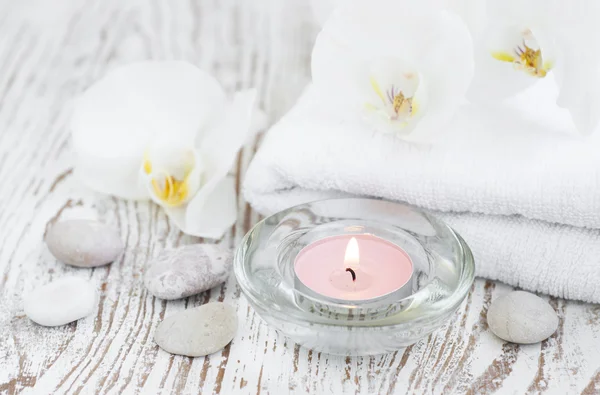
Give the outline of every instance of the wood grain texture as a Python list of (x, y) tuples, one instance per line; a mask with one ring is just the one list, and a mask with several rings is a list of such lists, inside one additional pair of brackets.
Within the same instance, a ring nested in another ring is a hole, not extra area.
[[(387, 355), (362, 358), (339, 358), (303, 349), (281, 337), (252, 311), (232, 277), (221, 287), (181, 301), (162, 301), (149, 296), (141, 280), (147, 261), (166, 247), (199, 242), (176, 231), (158, 207), (150, 203), (124, 201), (86, 191), (73, 176), (68, 127), (72, 99), (98, 78), (116, 66), (140, 59), (185, 59), (215, 74), (229, 91), (249, 87), (259, 88), (261, 105), (271, 122), (279, 118), (294, 102), (309, 78), (310, 49), (316, 32), (306, 0), (168, 0), (128, 1), (118, 0), (16, 1), (0, 0), (0, 347), (0, 394), (21, 393), (188, 393), (217, 394), (350, 393), (362, 394), (451, 393), (487, 394), (492, 393), (600, 393), (600, 307), (555, 299), (549, 300), (560, 316), (560, 328), (554, 336), (538, 345), (518, 346), (501, 342), (487, 330), (486, 313), (491, 301), (511, 290), (507, 286), (477, 279), (466, 302), (444, 327), (408, 349)], [(237, 307), (241, 330), (230, 346), (206, 358), (190, 358), (168, 355), (151, 341), (157, 324), (167, 315), (210, 301), (225, 301)], [(47, 228), (55, 221), (68, 218), (97, 218), (118, 228), (127, 249), (123, 258), (109, 266), (90, 270), (68, 267), (54, 260), (42, 241)], [(96, 284), (101, 296), (96, 315), (60, 328), (44, 328), (31, 323), (23, 314), (23, 295), (40, 285), (69, 273), (88, 278)], [(221, 242), (233, 247), (259, 216), (239, 197), (239, 221)], [(259, 142), (254, 140), (245, 147), (233, 171), (240, 180)]]

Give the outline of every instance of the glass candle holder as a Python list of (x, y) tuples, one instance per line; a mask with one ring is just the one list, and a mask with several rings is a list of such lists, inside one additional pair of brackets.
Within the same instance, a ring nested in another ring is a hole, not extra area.
[[(457, 309), (468, 293), (474, 279), (474, 262), (470, 249), (458, 234), (438, 219), (409, 205), (382, 200), (361, 198), (344, 198), (317, 201), (290, 208), (266, 218), (249, 231), (236, 251), (234, 262), (234, 271), (240, 287), (254, 309), (266, 322), (300, 345), (319, 351), (340, 355), (370, 355), (396, 351), (414, 343), (442, 325)], [(322, 260), (322, 264), (312, 265), (308, 274), (319, 280), (314, 282), (297, 268), (306, 258), (307, 251), (311, 251), (310, 260)], [(360, 245), (364, 254), (359, 258), (348, 258), (348, 251), (358, 250)], [(348, 243), (345, 257), (338, 244), (352, 239)], [(331, 243), (330, 251), (321, 248), (320, 243)], [(403, 272), (394, 267), (396, 263), (404, 266)], [(332, 291), (322, 286), (329, 280)]]

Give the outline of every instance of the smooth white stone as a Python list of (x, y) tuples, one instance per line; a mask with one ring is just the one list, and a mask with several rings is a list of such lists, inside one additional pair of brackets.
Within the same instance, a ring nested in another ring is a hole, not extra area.
[(67, 264), (80, 267), (94, 267), (104, 265), (112, 262), (122, 253), (124, 248), (118, 233), (112, 228), (100, 222), (91, 220), (65, 220), (57, 223), (50, 229), (46, 237), (46, 243), (51, 253), (60, 261)]
[(24, 302), (24, 309), (25, 313), (31, 320), (40, 325), (47, 326), (59, 326), (72, 322), (89, 315), (95, 310), (97, 303), (97, 293), (93, 284), (86, 280), (78, 277), (68, 276), (54, 281), (38, 288), (25, 297)]
[(219, 351), (232, 341), (237, 330), (237, 316), (234, 308), (229, 305), (220, 302), (216, 303), (210, 303), (174, 314), (164, 319), (158, 326), (154, 335), (155, 342), (164, 350), (172, 354), (183, 355), (192, 357), (203, 356)]
[(213, 244), (195, 244), (164, 251), (153, 261), (145, 274), (145, 284), (148, 290), (156, 297), (169, 300), (182, 298), (197, 294), (219, 285), (227, 279), (231, 272), (232, 264), (232, 254), (230, 250)]
[(558, 316), (554, 310), (547, 302), (535, 295), (524, 291), (515, 291), (494, 300), (488, 310), (487, 317), (488, 325), (490, 329), (495, 335), (504, 340), (515, 343), (524, 344), (536, 343), (544, 340), (551, 336), (557, 329), (559, 322)]

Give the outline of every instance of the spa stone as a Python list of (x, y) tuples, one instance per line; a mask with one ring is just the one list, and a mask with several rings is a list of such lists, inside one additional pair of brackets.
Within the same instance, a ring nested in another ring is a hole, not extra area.
[(551, 336), (556, 330), (559, 322), (558, 317), (553, 308), (545, 301), (534, 294), (522, 291), (515, 291), (494, 300), (489, 308), (487, 315), (487, 319), (490, 330), (497, 336), (502, 339), (513, 343), (526, 344), (536, 343), (544, 340)]
[(183, 298), (203, 292), (224, 282), (230, 274), (232, 266), (232, 254), (230, 250), (214, 244), (194, 244), (163, 251), (151, 264), (144, 278), (145, 284), (150, 293), (159, 298), (170, 300)]
[(73, 266), (82, 267), (93, 267), (105, 265), (112, 262), (122, 253), (124, 248), (118, 233), (112, 228), (100, 222), (91, 220), (67, 220), (56, 223), (49, 231), (46, 237), (46, 241), (48, 248), (54, 257), (62, 262)]
[(95, 309), (97, 302), (97, 294), (94, 285), (85, 279), (73, 276), (67, 276), (42, 286), (36, 289), (24, 298), (24, 310), (26, 315), (33, 321), (40, 325), (47, 326), (57, 326), (64, 325), (90, 315)]
[(210, 303), (177, 313), (166, 318), (158, 325), (154, 337), (155, 342), (165, 351), (174, 354), (194, 357), (207, 355), (219, 351), (232, 341), (237, 330), (237, 316), (234, 308), (224, 303)]

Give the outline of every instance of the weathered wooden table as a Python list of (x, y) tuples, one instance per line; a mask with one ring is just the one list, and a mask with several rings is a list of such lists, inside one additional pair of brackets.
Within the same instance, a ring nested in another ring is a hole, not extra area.
[[(186, 300), (166, 302), (149, 296), (141, 281), (147, 260), (166, 247), (201, 241), (178, 233), (157, 206), (148, 203), (128, 202), (90, 193), (73, 178), (68, 125), (72, 99), (112, 67), (139, 59), (186, 59), (215, 74), (229, 90), (256, 86), (260, 91), (260, 104), (273, 122), (291, 106), (308, 79), (310, 50), (316, 32), (307, 1), (295, 0), (198, 0), (174, 1), (72, 0), (53, 2), (40, 0), (0, 1), (0, 393), (194, 393), (240, 394), (329, 393), (391, 394), (396, 393), (600, 393), (600, 307), (550, 298), (561, 319), (558, 332), (542, 344), (523, 346), (502, 343), (487, 330), (486, 312), (491, 300), (510, 290), (507, 286), (477, 279), (470, 295), (451, 321), (424, 341), (394, 354), (364, 358), (340, 358), (305, 350), (277, 335), (249, 307), (233, 277), (222, 287)], [(164, 316), (210, 301), (225, 301), (237, 307), (241, 322), (239, 334), (228, 348), (206, 358), (188, 358), (166, 354), (153, 343), (153, 331)], [(109, 266), (91, 270), (68, 267), (52, 258), (42, 241), (45, 231), (54, 221), (67, 218), (96, 218), (118, 227), (127, 246), (125, 257)], [(44, 328), (31, 323), (23, 314), (22, 295), (33, 288), (71, 272), (93, 280), (102, 294), (97, 315), (63, 327)], [(258, 217), (239, 196), (239, 221), (221, 242), (233, 247)], [(258, 143), (245, 147), (233, 172), (241, 179)]]

